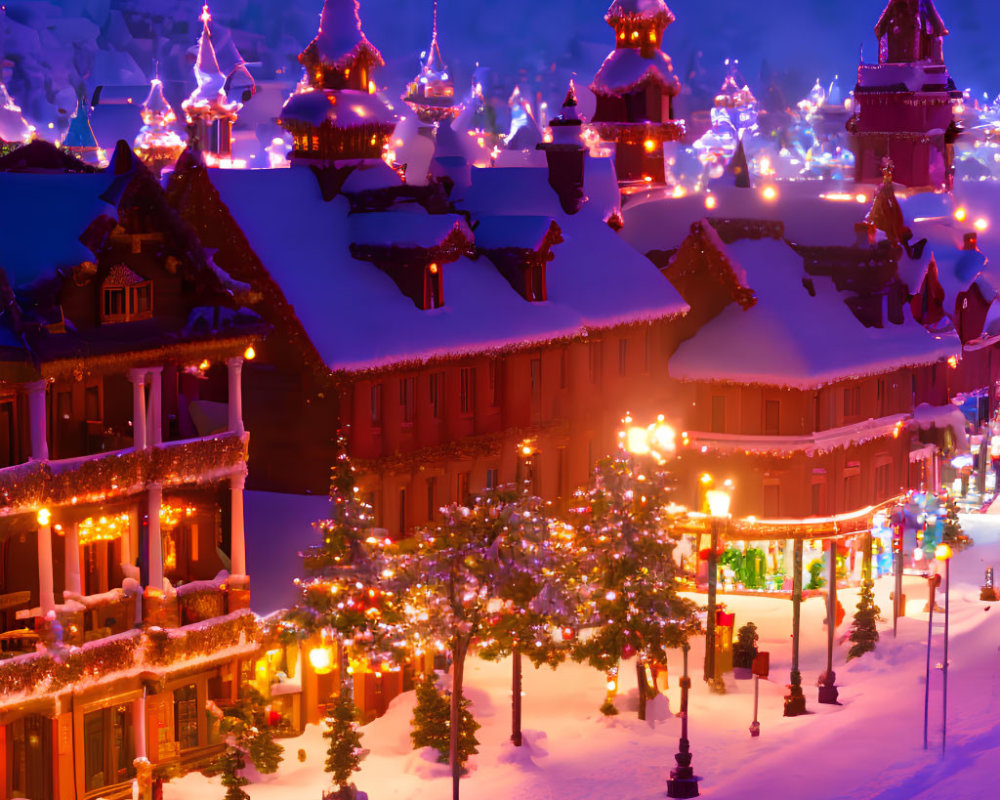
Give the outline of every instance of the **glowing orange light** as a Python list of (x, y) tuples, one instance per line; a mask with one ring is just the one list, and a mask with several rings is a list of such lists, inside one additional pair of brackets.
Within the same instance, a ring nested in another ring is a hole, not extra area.
[(437, 263), (431, 263), (429, 266), (429, 270), (430, 274), (435, 275), (439, 272), (439, 268)]
[(963, 222), (967, 217), (967, 212), (964, 207), (960, 207), (954, 211), (953, 215), (955, 220), (959, 222)]
[(709, 194), (705, 198), (704, 204), (706, 209), (710, 210), (714, 210), (717, 206), (717, 199), (714, 195)]
[(958, 362), (957, 356), (953, 355), (946, 360), (950, 368), (953, 369), (957, 368)]
[(984, 232), (989, 226), (988, 221), (984, 218), (980, 217), (975, 220), (974, 224), (974, 228), (979, 232)]
[(643, 144), (644, 148), (647, 153), (652, 153), (656, 148), (656, 144), (655, 140), (651, 139), (646, 139)]
[(776, 188), (773, 186), (766, 186), (762, 191), (762, 197), (768, 201), (772, 201), (776, 199), (778, 194)]
[(254, 347), (251, 345), (246, 348), (244, 352), (244, 358), (247, 360), (252, 360), (255, 358), (256, 354)]

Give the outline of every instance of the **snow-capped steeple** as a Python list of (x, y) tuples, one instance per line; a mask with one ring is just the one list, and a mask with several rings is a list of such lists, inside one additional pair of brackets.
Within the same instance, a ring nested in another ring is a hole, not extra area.
[(182, 104), (189, 130), (189, 138), (196, 147), (207, 153), (217, 157), (228, 157), (231, 152), (231, 129), (241, 105), (235, 101), (230, 102), (225, 94), (226, 77), (221, 71), (211, 39), (209, 24), (211, 16), (206, 3), (200, 16), (203, 26), (198, 46), (198, 53), (194, 69), (197, 87)]
[(299, 61), (305, 66), (310, 83), (316, 88), (339, 89), (347, 88), (367, 92), (369, 75), (372, 68), (384, 66), (384, 61), (378, 49), (366, 38), (361, 25), (359, 0), (324, 0), (318, 32), (316, 36), (299, 56)]
[(305, 76), (284, 105), (278, 122), (295, 137), (290, 161), (294, 164), (329, 164), (337, 160), (375, 159), (381, 157), (396, 121), (391, 111), (375, 93), (370, 77), (370, 68), (384, 65), (381, 54), (367, 39), (361, 29), (358, 0), (324, 0), (318, 34), (298, 57), (305, 68)]
[(619, 182), (643, 185), (650, 182), (662, 183), (665, 179), (662, 142), (679, 140), (684, 134), (683, 124), (673, 120), (673, 98), (680, 90), (680, 82), (674, 72), (671, 60), (661, 49), (664, 30), (675, 18), (663, 0), (614, 0), (604, 18), (615, 31), (616, 47), (603, 62), (590, 87), (597, 101), (592, 123), (602, 139), (616, 144), (615, 159)]
[(134, 152), (158, 175), (164, 166), (174, 163), (184, 148), (184, 142), (172, 126), (176, 123), (177, 118), (172, 107), (163, 95), (162, 82), (157, 76), (151, 82), (150, 91), (141, 107), (141, 113), (143, 124), (134, 142)]
[(931, 0), (889, 0), (875, 27), (875, 33), (879, 41), (879, 63), (906, 63), (920, 61), (943, 65), (943, 38), (949, 32)]
[(82, 92), (78, 100), (77, 110), (71, 120), (70, 125), (62, 145), (75, 156), (86, 163), (94, 165), (103, 165), (106, 161), (106, 154), (100, 147), (97, 141), (90, 122), (89, 111), (89, 104), (85, 96)]
[(459, 111), (454, 101), (454, 81), (449, 75), (438, 45), (437, 10), (437, 1), (435, 0), (432, 39), (421, 66), (421, 70), (408, 85), (406, 94), (402, 98), (415, 112), (422, 122), (431, 123), (444, 119), (452, 120)]
[(11, 98), (4, 83), (0, 79), (0, 148), (4, 144), (16, 144), (28, 142), (31, 138), (31, 128), (22, 115), (22, 110)]
[(521, 94), (519, 87), (516, 84), (508, 103), (511, 109), (511, 125), (509, 133), (504, 139), (505, 147), (510, 150), (534, 150), (543, 138), (528, 101)]
[(220, 95), (224, 95), (226, 76), (221, 72), (211, 37), (209, 22), (211, 18), (208, 5), (204, 4), (200, 19), (203, 24), (202, 32), (199, 39), (197, 59), (194, 68), (197, 84), (197, 88), (187, 101), (191, 103), (215, 101)]

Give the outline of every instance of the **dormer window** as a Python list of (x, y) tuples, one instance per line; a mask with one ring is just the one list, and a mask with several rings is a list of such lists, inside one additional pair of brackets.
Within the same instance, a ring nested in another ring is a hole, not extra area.
[(115, 265), (102, 285), (100, 315), (102, 323), (113, 323), (152, 318), (152, 282), (145, 279), (124, 265)]

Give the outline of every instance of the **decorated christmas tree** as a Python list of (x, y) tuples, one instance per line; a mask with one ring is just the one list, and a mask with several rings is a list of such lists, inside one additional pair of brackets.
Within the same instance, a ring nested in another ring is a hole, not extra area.
[(942, 541), (954, 547), (960, 543), (963, 531), (962, 527), (958, 514), (958, 506), (957, 501), (954, 497), (949, 495), (945, 501), (945, 518), (943, 522), (943, 534)]
[(597, 463), (592, 487), (577, 493), (574, 512), (577, 561), (575, 570), (582, 593), (579, 627), (590, 627), (593, 634), (578, 641), (572, 656), (606, 672), (616, 667), (621, 658), (635, 655), (639, 691), (639, 716), (644, 719), (646, 692), (646, 664), (666, 663), (668, 648), (683, 646), (691, 632), (699, 629), (695, 604), (679, 595), (677, 585), (678, 570), (673, 555), (676, 538), (669, 506), (669, 476), (656, 459), (627, 452), (624, 437), (618, 453)]
[(521, 724), (521, 678), (522, 656), (526, 656), (536, 668), (544, 664), (554, 668), (565, 659), (568, 649), (563, 639), (554, 637), (555, 630), (563, 629), (572, 622), (568, 588), (563, 580), (562, 555), (566, 551), (550, 533), (550, 524), (543, 502), (529, 492), (529, 485), (524, 484), (519, 491), (513, 486), (498, 491), (498, 508), (508, 521), (503, 557), (508, 566), (509, 576), (498, 587), (498, 599), (484, 623), (478, 654), (489, 661), (512, 656), (512, 742), (517, 746), (522, 745)]
[(411, 638), (421, 642), (446, 642), (452, 661), (452, 683), (449, 722), (449, 762), (452, 768), (453, 796), (457, 797), (463, 752), (472, 752), (467, 734), (460, 735), (459, 718), (465, 715), (462, 693), (466, 655), (473, 640), (490, 632), (490, 619), (507, 598), (514, 595), (513, 584), (530, 580), (523, 571), (536, 568), (531, 560), (523, 558), (518, 507), (505, 490), (492, 490), (479, 497), (472, 508), (456, 504), (442, 508), (440, 521), (416, 532), (411, 551), (398, 555), (390, 569), (407, 615)]
[(873, 651), (879, 639), (879, 634), (876, 627), (876, 623), (880, 618), (880, 609), (875, 605), (873, 595), (873, 585), (871, 581), (865, 581), (862, 585), (860, 596), (849, 637), (852, 644), (847, 656), (848, 660), (862, 655), (867, 652)]
[(356, 656), (382, 662), (402, 656), (405, 643), (398, 625), (402, 618), (392, 592), (384, 587), (387, 542), (373, 535), (374, 522), (370, 507), (361, 500), (355, 478), (355, 471), (346, 452), (346, 436), (341, 432), (338, 437), (338, 453), (331, 474), (331, 516), (314, 524), (321, 535), (320, 542), (301, 553), (306, 576), (297, 581), (300, 591), (299, 603), (287, 614), (287, 620), (301, 636), (322, 632), (340, 638), (342, 658), (349, 648)]
[(360, 743), (362, 734), (357, 730), (356, 711), (351, 694), (342, 690), (333, 701), (325, 721), (326, 729), (322, 735), (330, 741), (324, 770), (331, 773), (333, 783), (337, 787), (339, 797), (349, 800), (356, 794), (349, 781), (353, 773), (360, 770), (360, 763), (364, 757)]

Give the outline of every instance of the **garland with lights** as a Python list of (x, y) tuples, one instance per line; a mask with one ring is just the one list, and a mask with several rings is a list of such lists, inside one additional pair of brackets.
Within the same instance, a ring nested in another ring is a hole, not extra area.
[(133, 493), (151, 483), (158, 482), (166, 486), (203, 482), (207, 476), (220, 474), (237, 468), (247, 460), (248, 436), (228, 432), (211, 438), (175, 444), (170, 443), (145, 450), (127, 450), (95, 456), (68, 464), (46, 461), (34, 461), (0, 470), (0, 515), (8, 515), (36, 510), (40, 507), (96, 502)]

